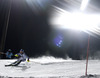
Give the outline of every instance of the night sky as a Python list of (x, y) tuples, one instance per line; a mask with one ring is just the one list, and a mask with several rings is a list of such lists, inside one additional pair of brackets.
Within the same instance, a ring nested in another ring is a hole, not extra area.
[[(73, 59), (81, 59), (86, 57), (87, 46), (88, 38), (88, 34), (84, 32), (78, 33), (80, 32), (69, 30), (58, 30), (52, 29), (52, 28), (48, 21), (50, 12), (52, 9), (52, 4), (57, 6), (61, 6), (61, 4), (57, 2), (56, 1), (56, 0), (43, 0), (46, 1), (50, 1), (46, 4), (47, 3), (41, 5), (41, 6), (38, 4), (34, 4), (35, 7), (32, 9), (28, 4), (26, 0), (0, 0), (0, 41), (2, 39), (3, 31), (6, 25), (7, 17), (9, 11), (9, 7), (11, 2), (12, 1), (10, 17), (8, 27), (7, 33), (4, 50), (2, 51), (6, 52), (9, 47), (15, 53), (19, 52), (20, 49), (24, 49), (27, 55), (31, 57), (36, 57), (44, 55), (51, 55), (55, 57), (60, 57), (65, 58), (68, 56)], [(96, 56), (99, 54), (100, 54), (100, 38), (99, 36), (93, 37), (95, 36), (90, 36), (90, 55), (95, 57)], [(90, 2), (90, 3), (98, 8), (100, 8), (99, 4), (100, 2), (99, 0), (96, 0), (92, 2), (92, 0)], [(60, 40), (61, 45), (57, 45), (57, 42), (58, 44)], [(1, 42), (0, 42), (0, 46), (1, 44)], [(99, 55), (98, 58), (100, 58)], [(59, 1), (61, 0), (58, 0)], [(39, 6), (36, 6), (37, 5)]]

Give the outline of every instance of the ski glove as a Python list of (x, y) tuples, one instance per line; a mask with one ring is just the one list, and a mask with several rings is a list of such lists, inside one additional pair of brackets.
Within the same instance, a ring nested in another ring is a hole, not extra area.
[(28, 59), (27, 62), (30, 62)]
[(27, 62), (30, 62), (29, 58), (28, 57)]
[(13, 56), (18, 57), (18, 55), (16, 54)]

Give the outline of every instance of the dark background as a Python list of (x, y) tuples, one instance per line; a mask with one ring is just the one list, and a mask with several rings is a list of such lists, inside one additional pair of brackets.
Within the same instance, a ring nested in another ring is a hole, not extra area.
[[(53, 42), (53, 38), (58, 34), (59, 30), (56, 30), (52, 29), (48, 21), (50, 12), (52, 9), (51, 4), (58, 6), (63, 7), (60, 1), (61, 0), (55, 1), (57, 0), (48, 0), (49, 2), (43, 8), (39, 7), (36, 6), (35, 9), (30, 8), (30, 7), (25, 0), (14, 0), (12, 1), (10, 17), (9, 22), (7, 33), (4, 50), (2, 51), (6, 52), (8, 48), (12, 49), (12, 52), (15, 53), (19, 52), (19, 51), (21, 48), (25, 50), (26, 54), (31, 57), (36, 57), (44, 55), (52, 55), (52, 56), (65, 58), (68, 56), (73, 59), (81, 59), (86, 58), (87, 46), (88, 38), (88, 34), (84, 32), (78, 33), (80, 32), (69, 30), (60, 30), (60, 32), (63, 36), (63, 43), (61, 47), (57, 47)], [(6, 25), (7, 17), (9, 9), (10, 3), (11, 5), (11, 0), (0, 0), (0, 40), (1, 42), (3, 32)], [(89, 48), (90, 54), (91, 56), (99, 58), (98, 54), (100, 53), (99, 51), (100, 49), (100, 41), (99, 36), (93, 37), (95, 36), (90, 36), (90, 50)], [(100, 8), (99, 5), (100, 1), (98, 0), (94, 0), (96, 1), (91, 0), (90, 3), (98, 8)], [(62, 1), (63, 3), (63, 0)]]

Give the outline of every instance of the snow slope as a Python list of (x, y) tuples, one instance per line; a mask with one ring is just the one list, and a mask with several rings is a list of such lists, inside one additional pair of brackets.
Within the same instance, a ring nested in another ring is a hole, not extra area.
[[(30, 59), (30, 62), (25, 62), (21, 63), (18, 67), (6, 67), (3, 65), (8, 64), (9, 64), (15, 61), (17, 59), (11, 60), (0, 60), (0, 76), (3, 76), (7, 78), (8, 77), (29, 77), (44, 78), (50, 78), (48, 77), (53, 78), (51, 77), (56, 78), (87, 78), (89, 77), (84, 77), (85, 73), (85, 71), (86, 61), (84, 60), (71, 60), (71, 59), (69, 60), (57, 59), (53, 57), (43, 57), (35, 59)], [(96, 77), (92, 77), (92, 76), (88, 78), (100, 78), (100, 61), (98, 60), (89, 60), (88, 70), (88, 74), (91, 74), (95, 76)]]

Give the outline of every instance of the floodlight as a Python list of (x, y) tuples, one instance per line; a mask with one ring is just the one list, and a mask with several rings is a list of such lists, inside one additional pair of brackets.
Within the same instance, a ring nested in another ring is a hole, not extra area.
[(71, 13), (62, 9), (56, 8), (60, 11), (58, 11), (54, 14), (56, 15), (52, 17), (50, 21), (51, 25), (52, 23), (53, 28), (54, 28), (58, 29), (56, 28), (61, 29), (70, 29), (84, 31), (90, 31), (94, 32), (94, 29), (97, 29), (95, 30), (100, 29), (99, 27), (100, 21), (100, 15), (94, 14), (86, 14), (78, 12), (73, 12)]

